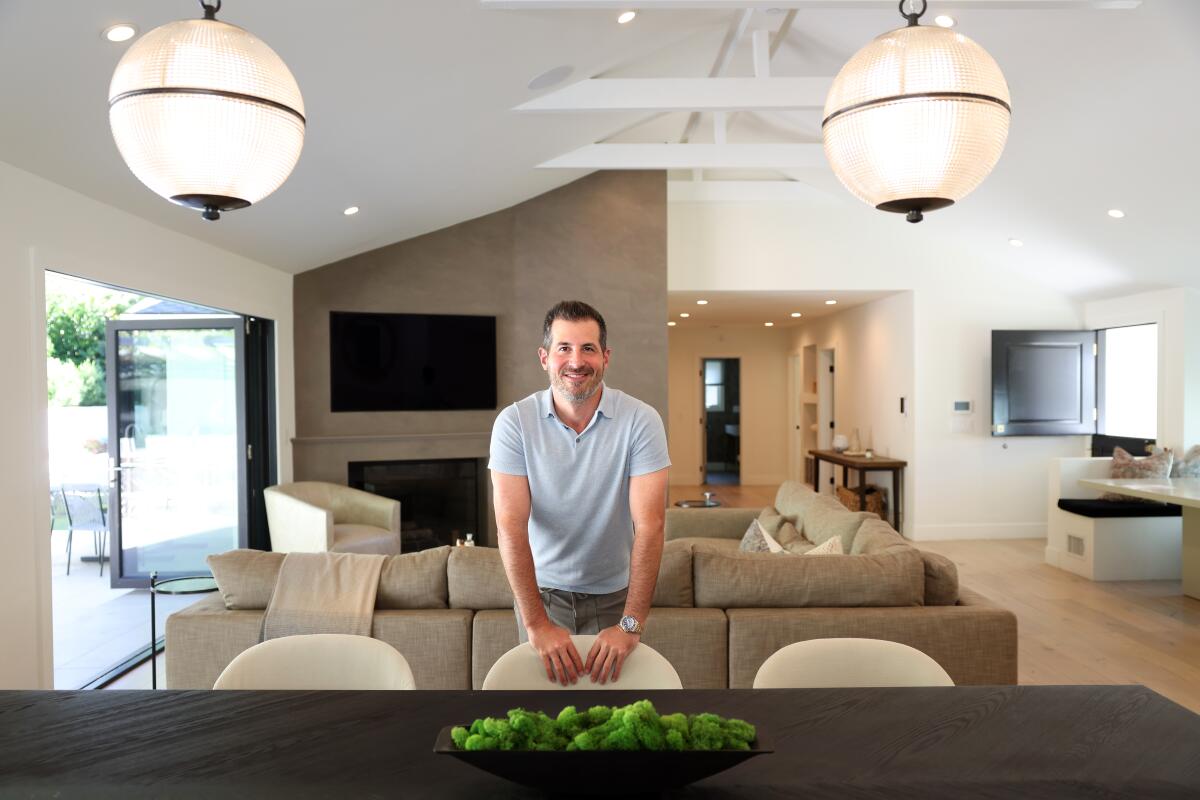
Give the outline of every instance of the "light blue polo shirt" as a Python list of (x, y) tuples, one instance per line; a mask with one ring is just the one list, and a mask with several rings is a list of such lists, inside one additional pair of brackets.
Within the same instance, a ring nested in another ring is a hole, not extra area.
[(631, 552), (634, 534), (629, 497), (629, 478), (670, 467), (664, 427), (657, 410), (638, 399), (602, 384), (600, 404), (588, 425), (579, 435), (554, 413), (550, 388), (533, 394), (503, 409), (495, 422), (491, 440), (489, 470), (528, 477), (532, 507), (527, 530), (539, 587), (604, 595), (628, 587)]

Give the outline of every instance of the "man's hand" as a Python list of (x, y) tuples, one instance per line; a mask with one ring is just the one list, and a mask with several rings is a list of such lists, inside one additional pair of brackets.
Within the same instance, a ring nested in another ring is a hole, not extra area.
[(613, 682), (617, 681), (624, 661), (640, 642), (640, 634), (625, 633), (617, 625), (601, 631), (590, 650), (583, 670), (590, 673), (592, 682), (606, 683), (610, 674)]
[(542, 659), (547, 673), (548, 679), (552, 682), (559, 682), (564, 685), (577, 683), (579, 674), (584, 668), (583, 662), (567, 630), (548, 621), (540, 625), (527, 628), (530, 643)]

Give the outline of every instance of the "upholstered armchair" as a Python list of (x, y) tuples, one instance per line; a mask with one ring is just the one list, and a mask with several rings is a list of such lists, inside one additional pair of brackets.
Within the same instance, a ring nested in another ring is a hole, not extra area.
[(297, 482), (268, 487), (264, 493), (272, 550), (276, 552), (344, 552), (392, 555), (401, 553), (400, 505), (398, 501), (341, 485), (321, 482)]

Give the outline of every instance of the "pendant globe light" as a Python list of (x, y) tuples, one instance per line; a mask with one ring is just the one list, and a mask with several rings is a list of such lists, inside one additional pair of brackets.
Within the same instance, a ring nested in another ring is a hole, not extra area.
[(993, 58), (976, 42), (950, 29), (918, 24), (928, 2), (920, 0), (920, 12), (905, 11), (906, 0), (900, 0), (899, 8), (908, 25), (881, 35), (857, 52), (839, 71), (827, 97), (822, 126), (825, 154), (836, 175), (851, 193), (878, 209), (905, 214), (908, 222), (921, 222), (924, 213), (951, 205), (975, 189), (995, 166), (1005, 146), (1011, 114), (1010, 96), (1004, 76)]
[(120, 154), (135, 176), (154, 192), (180, 205), (202, 210), (204, 220), (218, 220), (220, 212), (247, 207), (274, 192), (286, 179), (299, 159), (305, 132), (304, 105), (296, 81), (280, 57), (254, 34), (215, 18), (222, 4), (200, 1), (205, 17), (168, 23), (147, 33), (127, 51), (115, 69), (109, 92), (110, 125)]

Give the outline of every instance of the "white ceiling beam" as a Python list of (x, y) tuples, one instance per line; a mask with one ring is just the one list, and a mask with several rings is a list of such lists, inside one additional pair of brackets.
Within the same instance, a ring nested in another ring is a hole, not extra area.
[[(716, 78), (721, 76), (728, 65), (736, 48), (737, 43), (744, 34), (750, 20), (754, 13), (753, 9), (746, 9), (735, 15), (728, 26), (717, 56), (709, 73), (709, 78)], [(687, 143), (693, 135), (701, 117), (698, 112), (694, 112), (689, 115), (680, 138), (680, 143)]]
[(765, 29), (758, 29), (752, 34), (753, 66), (755, 78), (760, 79), (770, 78), (770, 69), (769, 64), (771, 56), (770, 47), (770, 32)]
[[(896, 10), (897, 0), (637, 0), (633, 3), (628, 0), (479, 0), (481, 6), (487, 9), (518, 10), (627, 10), (634, 4), (638, 10), (755, 9), (779, 8), (784, 9), (820, 9), (843, 10), (847, 9)], [(1143, 0), (946, 0), (946, 9), (1048, 10), (1079, 9), (1126, 10), (1140, 8)]]
[(518, 105), (514, 110), (524, 112), (642, 112), (785, 110), (805, 108), (822, 108), (833, 77), (780, 77), (775, 78), (606, 78), (583, 80)]
[(624, 170), (710, 169), (805, 169), (817, 167), (827, 168), (822, 144), (681, 144), (606, 143), (588, 145), (538, 165), (546, 169)]

